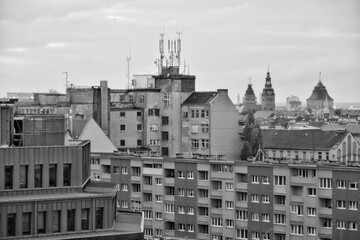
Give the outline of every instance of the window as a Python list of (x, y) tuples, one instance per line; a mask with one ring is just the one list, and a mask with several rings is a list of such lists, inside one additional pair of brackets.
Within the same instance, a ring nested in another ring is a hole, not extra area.
[(316, 188), (308, 188), (308, 196), (314, 196), (312, 197), (316, 196)]
[(270, 196), (268, 195), (262, 195), (262, 202), (265, 203), (270, 203)]
[(346, 229), (346, 225), (345, 221), (337, 220), (336, 223), (336, 228), (339, 229)]
[(308, 216), (316, 216), (316, 208), (309, 207), (308, 206), (307, 211)]
[(124, 191), (128, 191), (128, 184), (121, 184), (121, 190)]
[(120, 131), (122, 132), (126, 131), (126, 125), (124, 124), (120, 124)]
[[(142, 112), (138, 111), (137, 113), (137, 117), (141, 117), (142, 116)], [(141, 98), (140, 97), (140, 99), (141, 99)]]
[(162, 155), (164, 156), (168, 156), (169, 155), (169, 151), (168, 147), (162, 147)]
[(34, 175), (35, 179), (34, 180), (35, 188), (41, 188), (42, 186), (42, 174), (43, 176), (42, 167), (44, 167), (40, 164), (35, 164), (34, 169)]
[(228, 228), (234, 228), (234, 220), (228, 219), (225, 220), (226, 226)]
[(158, 146), (160, 143), (161, 142), (157, 139), (150, 139), (150, 145), (153, 146)]
[(129, 102), (133, 102), (134, 100), (134, 96), (132, 95), (128, 95), (128, 100)]
[(358, 188), (358, 183), (353, 181), (349, 182), (349, 189), (353, 190), (357, 190)]
[(207, 189), (198, 189), (198, 197), (201, 198), (208, 198), (209, 194)]
[(190, 232), (194, 232), (194, 225), (188, 224), (187, 227), (187, 231)]
[(209, 139), (201, 139), (201, 148), (209, 148)]
[(286, 196), (284, 195), (274, 195), (274, 200), (275, 204), (281, 205), (285, 205), (286, 203)]
[(209, 131), (209, 124), (201, 124), (201, 132), (204, 133), (208, 133)]
[(60, 232), (61, 212), (61, 210), (53, 210), (52, 215), (52, 231), (53, 233)]
[(233, 191), (234, 190), (233, 185), (233, 183), (230, 183), (226, 182), (225, 185), (225, 190), (228, 191)]
[(348, 224), (348, 230), (357, 231), (358, 229), (358, 223), (353, 221), (349, 221)]
[(155, 235), (158, 236), (162, 236), (163, 234), (163, 230), (161, 229), (155, 229)]
[(178, 188), (178, 196), (185, 196), (185, 189), (183, 188)]
[(259, 217), (259, 213), (251, 213), (251, 217), (252, 221), (260, 221)]
[(89, 230), (89, 215), (90, 209), (88, 208), (84, 208), (83, 210), (82, 208), (81, 215), (81, 230)]
[(234, 209), (234, 202), (232, 201), (225, 201), (225, 205), (226, 209)]
[(140, 176), (141, 172), (141, 171), (140, 167), (132, 167), (132, 176)]
[(247, 202), (248, 200), (247, 196), (247, 192), (237, 192), (237, 200), (241, 202)]
[(56, 187), (57, 185), (57, 165), (55, 164), (49, 164), (49, 187)]
[(150, 127), (150, 131), (158, 131), (158, 125), (156, 124), (151, 124)]
[(125, 146), (126, 144), (125, 140), (123, 139), (121, 139), (120, 142), (120, 146)]
[(67, 231), (75, 231), (75, 209), (68, 209), (67, 212)]
[(319, 186), (320, 188), (331, 189), (332, 187), (332, 179), (330, 178), (319, 178)]
[(143, 129), (143, 125), (141, 124), (137, 124), (137, 131), (142, 131)]
[(251, 194), (251, 201), (257, 203), (259, 202), (259, 195), (257, 194)]
[(153, 211), (147, 210), (145, 210), (143, 211), (144, 215), (144, 219), (153, 219)]
[(248, 219), (248, 211), (244, 210), (236, 210), (236, 220), (238, 220), (247, 221)]
[(98, 229), (102, 229), (103, 227), (103, 208), (101, 207), (97, 208), (96, 207), (95, 216), (95, 228)]
[(145, 96), (144, 95), (140, 95), (140, 102), (143, 103), (145, 98)]
[(152, 176), (145, 176), (144, 174), (143, 179), (144, 186), (145, 185), (152, 185)]
[(155, 195), (155, 201), (158, 202), (162, 202), (162, 195)]
[(303, 207), (302, 205), (292, 204), (290, 206), (290, 212), (293, 213), (294, 213), (300, 216), (303, 216)]
[(201, 110), (201, 118), (205, 118), (208, 117), (208, 112), (209, 114), (208, 110)]
[(187, 197), (194, 197), (194, 190), (192, 189), (187, 189)]
[(194, 172), (192, 171), (187, 171), (187, 178), (190, 179), (194, 179)]
[(243, 239), (248, 239), (248, 233), (247, 229), (237, 229), (236, 232), (236, 238)]
[(178, 178), (184, 179), (185, 177), (185, 172), (183, 171), (178, 171)]
[(161, 220), (162, 218), (162, 213), (160, 212), (155, 212), (155, 217), (157, 220)]
[(22, 224), (22, 231), (23, 235), (30, 235), (31, 233), (31, 212), (25, 212), (23, 213)]
[(270, 184), (270, 180), (269, 176), (262, 176), (262, 183), (265, 184)]
[(262, 221), (265, 222), (270, 222), (270, 214), (264, 214), (260, 215), (262, 216)]
[(173, 204), (165, 204), (164, 207), (164, 211), (167, 213), (174, 213), (175, 211), (175, 205)]
[(121, 171), (123, 175), (124, 174), (127, 175), (128, 173), (128, 168), (126, 167), (121, 167)]
[(111, 169), (110, 165), (102, 165), (103, 173), (110, 174), (111, 173)]
[(192, 148), (199, 148), (199, 139), (191, 139), (191, 144)]
[(274, 223), (277, 224), (286, 224), (286, 215), (284, 214), (274, 214)]
[(194, 211), (195, 213), (194, 208), (195, 207), (192, 207), (188, 206), (187, 209), (187, 214), (190, 215), (194, 215)]
[(179, 205), (178, 208), (178, 213), (181, 214), (185, 214), (185, 206)]
[(178, 231), (185, 231), (186, 227), (186, 225), (181, 223), (179, 223), (178, 226)]
[(221, 227), (223, 226), (222, 219), (223, 218), (217, 217), (212, 217), (211, 220), (211, 224), (212, 226)]
[(275, 181), (275, 185), (278, 186), (285, 186), (286, 184), (286, 177), (284, 176), (276, 176), (274, 177)]
[(126, 115), (126, 113), (122, 111), (120, 113), (120, 117), (125, 117)]
[(167, 116), (162, 116), (162, 125), (168, 125), (169, 123), (169, 117)]
[(290, 233), (296, 235), (303, 235), (303, 225), (297, 225), (291, 224), (291, 226)]
[(63, 185), (66, 186), (70, 186), (71, 184), (71, 164), (69, 163), (63, 165)]
[(160, 109), (154, 109), (156, 108), (152, 109), (148, 109), (148, 115), (151, 116), (159, 116), (160, 114)]
[(350, 201), (348, 202), (349, 206), (349, 210), (358, 210), (358, 202), (354, 201)]
[(338, 200), (337, 203), (337, 208), (340, 209), (345, 209), (346, 207), (346, 202), (342, 200)]
[(340, 189), (345, 189), (346, 187), (346, 180), (338, 180), (336, 181), (337, 185), (337, 188)]
[(251, 239), (254, 240), (260, 240), (260, 233), (255, 231), (254, 231), (252, 232), (251, 233)]
[(155, 184), (158, 185), (162, 185), (162, 178), (155, 178)]
[(208, 207), (200, 207), (199, 206), (198, 211), (199, 216), (209, 216), (209, 211)]
[(199, 171), (198, 174), (199, 180), (208, 180), (208, 171)]
[(147, 236), (151, 236), (152, 238), (153, 234), (153, 229), (149, 228), (144, 228), (144, 235)]
[(333, 219), (329, 218), (320, 218), (320, 222), (323, 224), (321, 226), (325, 228), (332, 228), (332, 224), (331, 220)]
[(169, 140), (169, 132), (167, 131), (162, 131), (162, 140)]
[(259, 176), (255, 175), (251, 175), (252, 184), (253, 183), (254, 183), (258, 184), (259, 182)]
[(220, 181), (212, 181), (212, 189), (214, 190), (221, 191), (222, 189), (222, 182)]
[(120, 167), (118, 166), (114, 166), (113, 169), (113, 173), (116, 174), (120, 174)]
[(170, 103), (170, 94), (168, 93), (164, 93), (163, 104), (164, 102), (164, 107), (169, 107)]
[(314, 227), (307, 227), (307, 234), (310, 235), (315, 236), (316, 234), (316, 228)]
[(19, 184), (20, 188), (27, 188), (28, 174), (28, 166), (26, 165), (21, 165), (19, 171)]
[(187, 111), (183, 111), (183, 117), (184, 119), (188, 118), (188, 112)]
[(16, 230), (16, 214), (14, 213), (8, 213), (7, 216), (7, 236), (15, 236)]

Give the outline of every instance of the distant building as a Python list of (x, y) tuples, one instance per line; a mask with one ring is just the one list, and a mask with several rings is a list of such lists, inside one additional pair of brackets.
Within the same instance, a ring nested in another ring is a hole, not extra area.
[(260, 109), (260, 107), (261, 106), (257, 105), (257, 99), (255, 95), (254, 91), (252, 87), (252, 84), (248, 84), (248, 87), (243, 98), (244, 112), (247, 111), (255, 111)]
[(315, 86), (310, 97), (306, 100), (307, 102), (307, 107), (313, 110), (323, 110), (325, 109), (330, 110), (328, 109), (333, 109), (334, 103), (334, 102), (333, 98), (331, 98), (321, 80), (319, 80), (318, 84)]
[(261, 110), (268, 111), (275, 111), (275, 95), (274, 90), (272, 87), (270, 73), (268, 70), (267, 75), (265, 85), (261, 95)]
[(291, 96), (286, 98), (286, 110), (289, 111), (293, 110), (297, 110), (301, 107), (302, 103), (300, 100), (300, 98), (296, 96), (292, 95)]

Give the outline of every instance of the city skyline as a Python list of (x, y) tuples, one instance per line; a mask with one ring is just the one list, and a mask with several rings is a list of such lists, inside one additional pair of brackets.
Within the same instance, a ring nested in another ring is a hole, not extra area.
[(360, 4), (355, 1), (340, 2), (332, 1), (311, 1), (291, 3), (287, 1), (215, 1), (179, 2), (153, 1), (149, 2), (137, 1), (41, 1), (33, 1), (29, 4), (23, 1), (12, 0), (0, 2), (0, 61), (3, 67), (0, 71), (0, 97), (5, 97), (7, 92), (47, 92), (50, 88), (65, 93), (65, 72), (69, 72), (69, 83), (76, 85), (97, 86), (100, 80), (108, 80), (110, 89), (126, 88), (126, 57), (131, 53), (130, 74), (156, 73), (157, 68), (154, 62), (159, 56), (158, 42), (160, 33), (165, 32), (164, 39), (176, 39), (178, 30), (182, 32), (182, 64), (190, 65), (190, 74), (195, 75), (197, 79), (196, 91), (213, 91), (220, 88), (228, 88), (231, 99), (236, 103), (238, 93), (242, 102), (250, 78), (259, 103), (259, 93), (264, 89), (266, 74), (269, 66), (277, 103), (283, 103), (287, 97), (293, 94), (299, 97), (304, 104), (319, 80), (319, 74), (331, 97), (337, 102), (360, 102), (360, 98), (357, 92), (360, 86), (360, 51), (359, 16)]

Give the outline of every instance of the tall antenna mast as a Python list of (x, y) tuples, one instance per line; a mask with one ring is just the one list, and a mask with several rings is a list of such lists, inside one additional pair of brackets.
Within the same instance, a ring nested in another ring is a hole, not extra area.
[(66, 90), (68, 86), (68, 79), (69, 75), (68, 72), (61, 72), (65, 74), (65, 82), (66, 80), (65, 85)]
[(126, 57), (127, 63), (127, 71), (126, 75), (127, 79), (127, 89), (129, 89), (130, 85), (130, 69), (131, 53), (131, 46), (129, 46), (129, 56)]
[(178, 67), (180, 68), (181, 63), (180, 59), (181, 51), (181, 36), (182, 32), (177, 32), (178, 36), (177, 43), (177, 51), (176, 56)]

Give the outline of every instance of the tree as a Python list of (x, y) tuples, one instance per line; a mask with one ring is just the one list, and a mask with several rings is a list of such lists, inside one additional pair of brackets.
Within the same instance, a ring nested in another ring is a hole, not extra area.
[(243, 160), (245, 160), (252, 155), (251, 153), (251, 149), (250, 145), (248, 141), (245, 141), (243, 145), (242, 152), (241, 150), (240, 158)]

